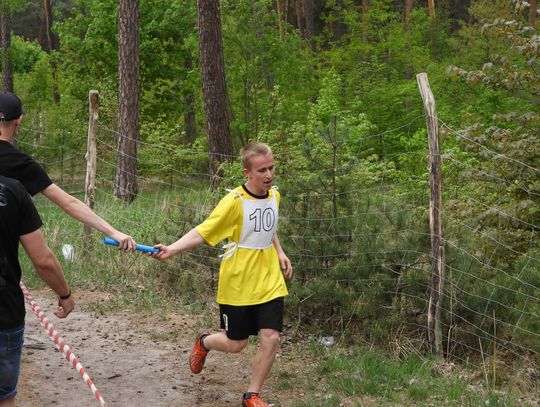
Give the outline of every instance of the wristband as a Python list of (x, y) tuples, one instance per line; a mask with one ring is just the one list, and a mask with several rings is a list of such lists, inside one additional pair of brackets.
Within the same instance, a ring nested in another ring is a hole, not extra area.
[(71, 289), (70, 289), (68, 294), (64, 296), (60, 296), (58, 297), (62, 300), (68, 299), (71, 295)]

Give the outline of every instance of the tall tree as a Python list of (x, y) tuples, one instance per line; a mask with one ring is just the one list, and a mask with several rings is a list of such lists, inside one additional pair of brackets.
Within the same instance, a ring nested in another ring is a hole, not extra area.
[(287, 27), (289, 23), (289, 16), (290, 4), (290, 0), (285, 0), (285, 5), (284, 28), (285, 32), (287, 32)]
[[(44, 0), (45, 21), (47, 37), (48, 51), (50, 55), (54, 51), (58, 51), (59, 47), (58, 40), (56, 36), (52, 31), (52, 20), (53, 16), (51, 2), (50, 0)], [(60, 102), (60, 95), (56, 78), (57, 78), (57, 65), (51, 58), (51, 66), (53, 78), (53, 98), (56, 103)]]
[(432, 51), (433, 53), (436, 49), (436, 41), (438, 26), (437, 19), (435, 13), (435, 0), (428, 0), (428, 13), (432, 21), (431, 36)]
[(435, 0), (428, 0), (428, 13), (430, 17), (435, 17)]
[[(405, 0), (405, 14), (404, 18), (405, 22), (405, 31), (407, 35), (411, 32), (411, 17), (414, 5), (414, 0)], [(413, 72), (411, 66), (407, 66), (406, 69), (405, 75), (406, 79), (412, 79)], [(411, 48), (410, 41), (411, 40), (408, 40), (406, 45), (409, 50)]]
[(315, 31), (314, 22), (314, 9), (313, 0), (303, 0), (303, 4), (305, 24), (305, 36), (309, 43), (313, 49), (314, 43), (314, 35)]
[(411, 16), (414, 5), (414, 0), (405, 0), (405, 10), (404, 8), (405, 16), (405, 30), (406, 32), (410, 32), (411, 24)]
[[(405, 30), (407, 37), (406, 48), (409, 53), (412, 48), (410, 36), (411, 28), (411, 15), (413, 10), (414, 4), (414, 0), (405, 0)], [(405, 79), (410, 81), (413, 77), (413, 68), (409, 62), (405, 68)], [(405, 104), (407, 111), (412, 111), (412, 105), (411, 98), (408, 96), (405, 100)]]
[(283, 34), (283, 25), (282, 21), (283, 17), (283, 13), (281, 0), (277, 0), (277, 4), (278, 22), (278, 27), (280, 35), (280, 38)]
[(199, 36), (199, 47), (201, 72), (208, 141), (211, 179), (211, 185), (216, 188), (219, 164), (231, 159), (233, 155), (232, 140), (230, 130), (229, 107), (225, 73), (221, 28), (219, 0), (197, 0), (197, 9)]
[(46, 29), (47, 40), (48, 50), (50, 54), (54, 50), (58, 50), (58, 43), (56, 35), (52, 31), (53, 19), (51, 1), (49, 0), (44, 0), (45, 21)]
[(369, 0), (362, 0), (362, 36), (363, 42), (367, 43), (368, 39), (369, 27), (368, 10), (369, 12)]
[(303, 0), (296, 0), (296, 11), (297, 23), (297, 27), (300, 33), (304, 34), (304, 17), (303, 4)]
[(1, 30), (2, 52), (2, 63), (3, 85), (3, 91), (13, 92), (13, 80), (12, 75), (11, 62), (9, 54), (11, 43), (11, 33), (10, 14), (10, 10), (8, 5), (6, 1), (2, 1), (1, 22)]
[(138, 0), (120, 0), (119, 15), (119, 44), (118, 48), (119, 100), (119, 110), (118, 137), (116, 161), (116, 172), (114, 190), (116, 196), (126, 202), (132, 202), (137, 194), (137, 151), (139, 135), (139, 45), (138, 24), (139, 4)]

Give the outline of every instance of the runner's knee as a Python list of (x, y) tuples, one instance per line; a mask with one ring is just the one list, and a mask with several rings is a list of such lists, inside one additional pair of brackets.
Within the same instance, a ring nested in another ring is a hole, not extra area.
[(260, 340), (261, 346), (276, 347), (279, 345), (280, 339), (280, 334), (278, 331), (272, 330), (261, 330), (260, 335)]
[(248, 340), (246, 339), (244, 340), (229, 340), (228, 346), (228, 350), (226, 350), (230, 353), (238, 353), (242, 351), (247, 345), (248, 344)]

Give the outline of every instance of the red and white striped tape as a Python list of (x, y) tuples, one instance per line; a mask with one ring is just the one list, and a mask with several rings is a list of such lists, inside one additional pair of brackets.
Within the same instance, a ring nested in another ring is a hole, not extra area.
[(35, 301), (21, 279), (20, 285), (26, 301), (27, 302), (38, 319), (41, 325), (48, 335), (58, 350), (63, 354), (65, 358), (70, 364), (79, 374), (88, 387), (90, 388), (94, 396), (98, 401), (101, 407), (108, 407), (98, 390), (75, 355), (67, 344), (64, 338), (61, 337), (59, 333), (46, 315)]

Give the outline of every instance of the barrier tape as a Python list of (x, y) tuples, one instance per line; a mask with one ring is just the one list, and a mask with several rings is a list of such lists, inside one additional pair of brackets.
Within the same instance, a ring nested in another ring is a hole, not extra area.
[(108, 407), (103, 398), (91, 379), (88, 375), (83, 367), (66, 342), (61, 336), (49, 319), (36, 302), (33, 300), (32, 296), (24, 284), (21, 279), (20, 284), (19, 283), (26, 301), (30, 306), (32, 311), (38, 319), (41, 325), (46, 332), (57, 349), (63, 354), (65, 358), (70, 364), (79, 374), (88, 387), (90, 388), (94, 396), (99, 403), (101, 407)]

